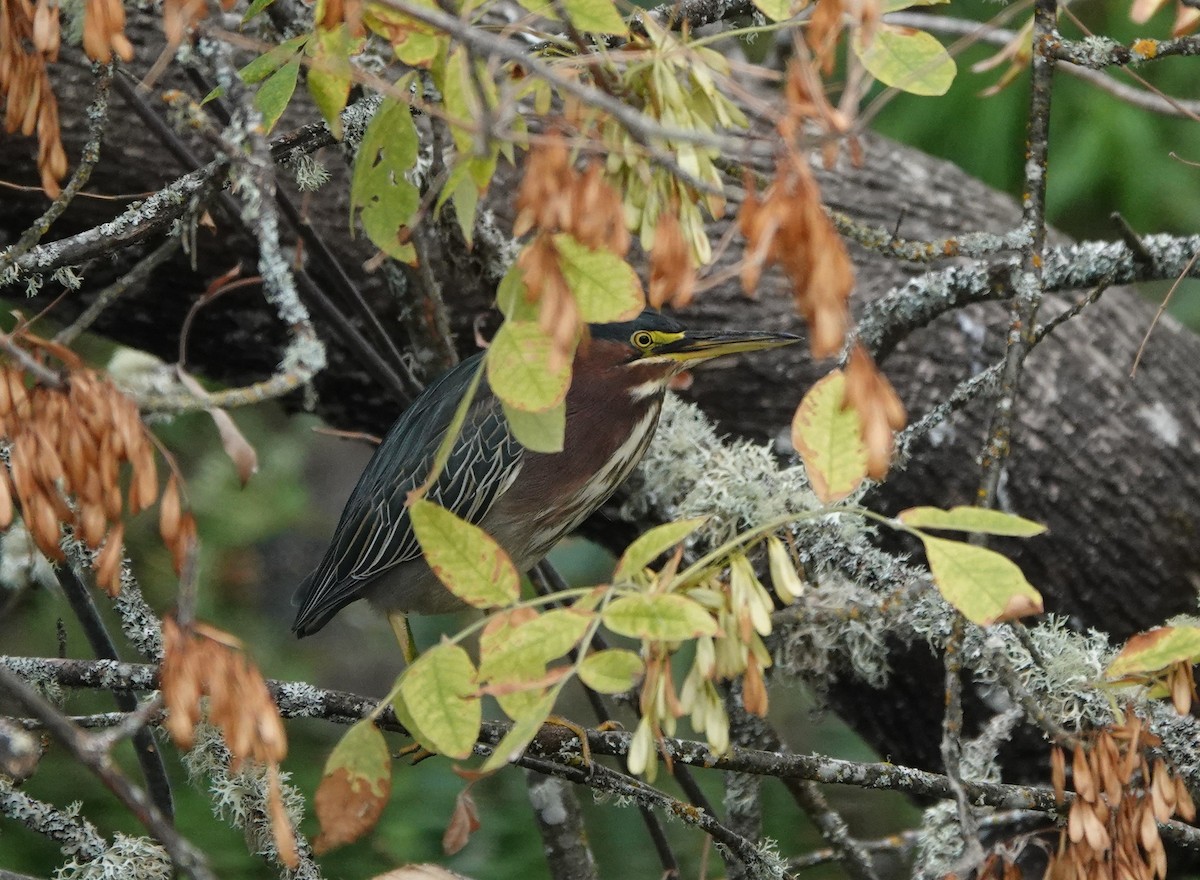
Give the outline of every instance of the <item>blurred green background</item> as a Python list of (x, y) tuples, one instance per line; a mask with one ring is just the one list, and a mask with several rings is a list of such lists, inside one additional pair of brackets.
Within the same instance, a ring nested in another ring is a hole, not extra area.
[[(272, 406), (235, 414), (259, 452), (261, 470), (243, 490), (204, 415), (187, 416), (160, 427), (159, 434), (184, 465), (204, 544), (200, 615), (246, 641), (266, 675), (378, 695), (386, 690), (401, 663), (388, 628), (363, 608), (351, 606), (318, 636), (297, 643), (289, 634), (291, 590), (320, 553), (369, 449), (313, 433), (313, 419), (285, 417)], [(1048, 197), (1052, 223), (1078, 238), (1114, 238), (1110, 214), (1118, 210), (1138, 232), (1194, 232), (1200, 225), (1199, 170), (1169, 156), (1200, 161), (1200, 129), (1191, 121), (1152, 116), (1064, 75), (1056, 83)], [(327, 877), (367, 878), (406, 862), (437, 861), (473, 877), (534, 878), (548, 876), (520, 772), (507, 771), (474, 787), (483, 826), (460, 855), (444, 859), (440, 839), (462, 783), (444, 759), (435, 758), (414, 767), (398, 762), (392, 802), (374, 835), (321, 860)], [(1024, 74), (996, 97), (979, 97), (999, 73), (971, 74), (969, 65), (996, 52), (995, 47), (975, 47), (958, 56), (960, 74), (947, 97), (895, 96), (873, 123), (876, 130), (953, 161), (997, 188), (1020, 194), (1028, 79)], [(237, 833), (210, 815), (206, 795), (183, 780), (176, 755), (167, 747), (167, 762), (175, 778), (180, 824), (225, 877), (274, 877), (274, 872), (247, 852)], [(594, 803), (583, 791), (591, 835), (604, 877), (658, 877), (660, 868), (633, 808)], [(0, 626), (0, 643), (5, 653), (43, 655), (54, 652), (58, 620), (66, 626), (68, 656), (88, 656), (87, 646), (60, 596), (44, 589), (27, 594)], [(77, 801), (103, 833), (141, 831), (106, 792), (53, 749), (25, 788), (31, 795), (62, 805)], [(811, 699), (798, 689), (776, 686), (771, 694), (773, 719), (795, 748), (851, 759), (875, 758), (848, 730), (814, 710)], [(828, 793), (846, 814), (855, 834), (870, 838), (913, 826), (917, 813), (903, 798), (883, 793), (830, 789)], [(289, 722), (291, 749), (285, 768), (308, 797), (314, 792), (325, 756), (342, 730), (326, 722)], [(157, 544), (153, 514), (141, 516), (129, 535), (138, 574), (155, 609), (171, 607), (173, 578), (167, 555)], [(0, 867), (46, 878), (62, 860), (55, 846), (9, 820), (0, 820)], [(778, 786), (766, 785), (766, 829), (787, 856), (820, 847), (819, 838)], [(1071, 7), (1094, 30), (1127, 42), (1136, 36), (1167, 36), (1173, 9), (1141, 28), (1128, 23), (1127, 4), (1083, 2)], [(1194, 62), (1172, 58), (1140, 71), (1169, 94), (1200, 98)], [(557, 551), (556, 560), (582, 582), (603, 582), (606, 557), (576, 544)], [(688, 878), (698, 876), (703, 850), (702, 836), (673, 822), (669, 827)], [(1196, 327), (1200, 313), (1194, 282), (1177, 291), (1172, 310)], [(112, 709), (107, 695), (72, 693), (65, 708), (74, 714)], [(1004, 8), (992, 3), (958, 0), (946, 13), (981, 20)], [(422, 645), (436, 637), (436, 622), (422, 621), (416, 631)], [(719, 779), (701, 776), (713, 802), (720, 803)], [(577, 700), (566, 713), (591, 724), (586, 707)], [(721, 876), (720, 858), (708, 854), (708, 877)], [(1147, 296), (1161, 296), (1168, 284), (1148, 288)], [(1021, 13), (1010, 26), (1019, 28), (1029, 13)], [(127, 749), (121, 759), (136, 774)], [(668, 778), (659, 783), (678, 794)], [(303, 830), (314, 833), (311, 815)]]

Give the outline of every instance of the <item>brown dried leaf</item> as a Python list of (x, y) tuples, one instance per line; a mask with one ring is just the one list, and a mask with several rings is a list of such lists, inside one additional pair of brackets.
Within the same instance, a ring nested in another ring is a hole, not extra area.
[(390, 778), (384, 784), (387, 790), (382, 796), (376, 796), (368, 785), (360, 781), (352, 783), (350, 775), (345, 768), (339, 768), (322, 777), (314, 798), (314, 809), (320, 821), (321, 830), (313, 844), (315, 853), (321, 854), (357, 839), (376, 825), (387, 803), (390, 790)]
[(1075, 790), (1084, 802), (1094, 802), (1097, 798), (1097, 789), (1095, 780), (1087, 751), (1082, 747), (1077, 747), (1073, 755), (1073, 782)]
[(224, 450), (233, 462), (237, 471), (241, 485), (245, 486), (258, 469), (257, 453), (254, 448), (240, 431), (228, 413), (224, 409), (213, 408), (208, 411), (218, 429)]
[(1192, 822), (1196, 816), (1196, 812), (1195, 805), (1187, 786), (1182, 777), (1175, 775), (1176, 803), (1175, 813), (1186, 822)]
[(471, 834), (481, 827), (473, 798), (470, 793), (470, 784), (457, 794), (455, 807), (442, 839), (443, 851), (448, 855), (453, 855), (462, 850), (469, 840)]
[(269, 782), (267, 803), (273, 838), (281, 863), (291, 870), (296, 870), (300, 864), (299, 852), (296, 843), (294, 828), (284, 806), (277, 764), (271, 763), (269, 767)]
[(121, 572), (123, 557), (123, 540), (124, 524), (118, 521), (110, 528), (103, 547), (94, 562), (96, 582), (112, 599), (119, 594), (121, 586)]
[(1061, 806), (1065, 801), (1065, 756), (1063, 750), (1059, 745), (1052, 746), (1051, 755), (1052, 785), (1054, 790), (1056, 803)]

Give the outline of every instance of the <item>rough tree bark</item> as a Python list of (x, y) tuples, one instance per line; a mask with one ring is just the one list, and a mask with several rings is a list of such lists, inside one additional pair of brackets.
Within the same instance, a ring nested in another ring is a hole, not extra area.
[[(1200, 356), (1200, 340), (1168, 319), (1159, 325), (1135, 380), (1128, 371), (1155, 310), (1129, 288), (1114, 288), (1035, 350), (1026, 371), (1019, 426), (1003, 496), (1005, 507), (1049, 525), (1049, 536), (1007, 548), (1046, 597), (1047, 609), (1068, 615), (1079, 627), (1098, 627), (1118, 638), (1194, 608), (1200, 570), (1200, 491), (1200, 380), (1192, 366)], [(861, 169), (845, 162), (819, 175), (827, 204), (862, 221), (891, 229), (901, 219), (905, 238), (934, 239), (967, 231), (1004, 232), (1017, 224), (1019, 212), (1011, 197), (989, 189), (946, 163), (881, 138), (869, 137)], [(158, 270), (145, 290), (108, 311), (96, 328), (122, 342), (175, 359), (182, 317), (209, 282), (238, 262), (253, 272), (254, 246), (219, 209), (212, 209), (216, 230), (200, 229), (197, 250)], [(1007, 315), (999, 304), (977, 304), (943, 315), (904, 340), (882, 363), (914, 417), (924, 413), (961, 381), (1000, 358)], [(940, 665), (921, 647), (895, 654), (895, 674), (887, 691), (867, 694), (862, 686), (834, 688), (837, 707), (882, 752), (898, 762), (936, 768), (942, 702)], [(768, 440), (782, 437), (798, 398), (824, 368), (796, 347), (714, 368), (687, 393), (728, 431)], [(303, 203), (310, 218), (383, 323), (426, 376), (440, 360), (428, 342), (434, 305), (416, 276), (398, 287), (362, 269), (371, 248), (346, 236), (345, 163), (333, 147), (324, 153), (333, 181)], [(987, 400), (972, 403), (918, 446), (910, 463), (878, 492), (872, 504), (889, 513), (913, 503), (970, 503), (980, 478), (976, 460), (987, 430)], [(252, 288), (223, 298), (202, 310), (188, 340), (189, 362), (195, 370), (232, 383), (261, 378), (275, 369), (285, 333)], [(169, 154), (119, 97), (113, 97), (112, 122), (90, 190), (101, 193), (148, 193), (192, 168)], [(472, 350), (476, 320), (487, 321), (499, 260), (486, 236), (470, 252), (450, 232), (434, 237), (430, 264), (439, 282), (460, 354)], [(335, 336), (328, 335), (331, 366), (317, 378), (316, 412), (340, 428), (381, 432), (400, 408)], [(691, 325), (802, 329), (781, 278), (768, 273), (753, 303), (731, 282), (704, 293), (684, 316)], [(926, 270), (853, 247), (858, 277), (857, 303), (860, 307)], [(77, 155), (91, 92), (91, 74), (79, 63), (59, 83), (69, 154)], [(129, 266), (137, 248), (113, 261), (101, 260), (84, 267), (86, 285), (54, 308), (65, 319), (79, 312), (102, 285)], [(0, 247), (14, 240), (45, 205), (41, 195), (22, 191), (0, 199)], [(32, 143), (10, 137), (0, 142), (0, 165), (7, 180), (36, 185)], [(86, 229), (118, 212), (124, 203), (79, 198), (50, 238)], [(489, 195), (502, 230), (510, 189), (497, 185)], [(49, 286), (24, 309), (31, 314), (57, 293)], [(317, 282), (332, 289), (317, 260), (307, 257)], [(190, 145), (206, 161), (204, 144)]]

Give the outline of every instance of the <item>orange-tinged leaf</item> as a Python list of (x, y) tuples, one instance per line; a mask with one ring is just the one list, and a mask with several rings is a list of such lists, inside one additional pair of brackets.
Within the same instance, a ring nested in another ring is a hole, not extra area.
[(1136, 634), (1128, 639), (1125, 645), (1105, 672), (1110, 681), (1128, 676), (1159, 672), (1178, 662), (1195, 663), (1200, 657), (1200, 626), (1164, 626)]
[(402, 675), (393, 707), (406, 727), (411, 722), (413, 736), (428, 750), (458, 759), (464, 759), (471, 755), (480, 728), (482, 713), (481, 702), (477, 694), (476, 670), (465, 650), (451, 642), (444, 642), (423, 653)]
[(481, 640), (481, 675), (488, 677), (519, 668), (522, 664), (547, 663), (562, 656), (578, 644), (594, 617), (592, 613), (566, 609), (553, 609), (526, 620), (511, 620), (506, 627), (485, 632)]
[(816, 383), (807, 393), (797, 409), (792, 424), (792, 443), (802, 459), (815, 493), (825, 503), (843, 499), (858, 487), (867, 474), (867, 451), (860, 436), (860, 418), (856, 410), (844, 408), (845, 379), (841, 371), (835, 370)]
[(921, 534), (934, 583), (945, 599), (971, 621), (982, 626), (1042, 612), (1041, 595), (1030, 585), (1017, 565), (1002, 555), (990, 549)]
[(370, 719), (364, 719), (352, 726), (335, 747), (326, 763), (323, 776), (314, 799), (314, 805), (321, 829), (313, 844), (319, 854), (355, 840), (374, 827), (388, 801), (391, 788), (391, 757), (384, 737)]
[(411, 522), (428, 564), (449, 590), (465, 602), (475, 607), (484, 608), (510, 604), (518, 598), (520, 587), (519, 574), (505, 551), (484, 530), (461, 519), (453, 513), (426, 499), (418, 499), (408, 507)]

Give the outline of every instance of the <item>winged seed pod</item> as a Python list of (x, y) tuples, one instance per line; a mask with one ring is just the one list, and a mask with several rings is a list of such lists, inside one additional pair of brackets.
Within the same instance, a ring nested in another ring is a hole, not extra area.
[(776, 594), (786, 603), (796, 602), (803, 594), (804, 585), (784, 542), (777, 537), (772, 536), (767, 539), (769, 565), (772, 581)]

